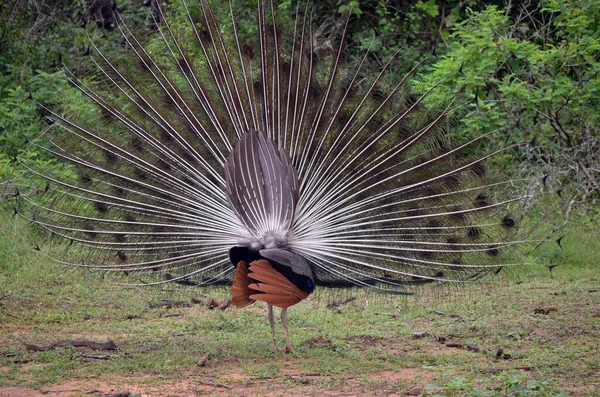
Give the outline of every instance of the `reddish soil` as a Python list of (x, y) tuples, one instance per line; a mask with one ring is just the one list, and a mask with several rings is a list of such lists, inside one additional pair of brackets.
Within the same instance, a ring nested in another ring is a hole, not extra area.
[[(85, 380), (74, 380), (37, 389), (18, 387), (0, 388), (0, 397), (73, 397), (85, 395), (96, 396), (108, 395), (128, 391), (132, 396), (147, 397), (180, 397), (209, 395), (224, 396), (263, 396), (267, 397), (295, 395), (300, 396), (400, 396), (400, 394), (390, 394), (388, 387), (378, 393), (376, 386), (370, 386), (367, 390), (363, 384), (351, 377), (334, 379), (341, 382), (334, 391), (321, 384), (333, 378), (313, 373), (294, 373), (286, 371), (279, 377), (251, 377), (235, 372), (220, 377), (217, 383), (212, 376), (201, 374), (190, 374), (172, 382), (166, 379), (134, 378), (116, 379), (110, 384), (91, 379)], [(412, 368), (406, 368), (399, 371), (384, 371), (370, 376), (372, 381), (390, 384), (400, 383), (414, 385), (412, 389), (417, 390), (433, 380), (435, 372)], [(161, 383), (155, 386), (151, 383)]]

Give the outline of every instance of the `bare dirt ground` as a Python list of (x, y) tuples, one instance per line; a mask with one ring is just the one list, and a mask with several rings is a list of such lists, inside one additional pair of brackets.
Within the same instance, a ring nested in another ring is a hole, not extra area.
[[(437, 375), (436, 371), (420, 368), (416, 365), (392, 370), (388, 369), (364, 375), (348, 376), (304, 371), (296, 363), (297, 356), (293, 357), (282, 354), (270, 361), (278, 363), (280, 370), (276, 376), (252, 376), (245, 374), (238, 359), (224, 359), (214, 363), (198, 365), (198, 370), (190, 370), (171, 376), (163, 374), (133, 374), (127, 377), (119, 376), (103, 377), (72, 378), (36, 388), (28, 387), (0, 387), (0, 397), (41, 397), (45, 396), (66, 397), (86, 396), (137, 397), (220, 396), (389, 396), (420, 395), (425, 386), (433, 381)], [(365, 351), (373, 348), (381, 352), (381, 359), (385, 360), (385, 355), (403, 354), (404, 348), (412, 342), (407, 338), (383, 338), (366, 335), (346, 338), (357, 351)], [(460, 354), (459, 350), (446, 348), (441, 344), (431, 342), (420, 352), (437, 355), (449, 355)], [(331, 346), (331, 341), (324, 338), (310, 338), (302, 344), (314, 348)], [(24, 363), (20, 369), (24, 374), (35, 371), (36, 363)], [(405, 392), (392, 392), (391, 385), (405, 385)], [(8, 367), (0, 367), (0, 372), (7, 371)], [(96, 340), (102, 340), (96, 335), (91, 337)]]
[[(204, 364), (202, 357), (196, 369), (169, 374), (159, 373), (133, 373), (129, 376), (90, 376), (83, 378), (75, 377), (39, 387), (0, 387), (0, 397), (36, 397), (53, 396), (60, 397), (93, 396), (127, 397), (242, 396), (348, 396), (413, 396), (425, 395), (425, 386), (439, 379), (439, 372), (434, 369), (423, 368), (422, 364), (408, 362), (402, 368), (387, 369), (356, 375), (333, 374), (319, 371), (309, 372), (299, 366), (296, 360), (303, 359), (297, 355), (287, 356), (282, 353), (274, 358), (265, 359), (265, 364), (278, 364), (279, 372), (273, 376), (250, 376), (241, 368), (244, 363), (238, 358), (225, 358)], [(449, 347), (432, 337), (419, 338), (409, 337), (385, 338), (365, 335), (348, 337), (346, 341), (361, 355), (374, 351), (379, 355), (378, 359), (384, 362), (390, 357), (406, 355), (411, 351), (418, 352), (418, 356), (424, 355), (448, 362), (461, 361), (485, 369), (497, 365), (499, 370), (512, 368), (523, 373), (530, 371), (528, 367), (519, 368), (516, 363), (493, 360), (482, 354)], [(325, 338), (314, 337), (306, 340), (303, 345), (313, 348), (329, 347), (332, 342)], [(28, 373), (34, 371), (37, 364), (27, 363), (21, 365), (21, 372)], [(584, 395), (591, 395), (592, 387), (586, 387), (579, 390)], [(0, 366), (0, 372), (8, 368)]]
[[(12, 387), (0, 388), (0, 396), (5, 397), (71, 397), (87, 395), (101, 396), (105, 395), (117, 397), (135, 396), (144, 397), (176, 397), (209, 395), (214, 396), (263, 396), (268, 397), (293, 395), (298, 396), (398, 396), (407, 394), (390, 393), (385, 387), (380, 391), (364, 385), (364, 380), (359, 381), (352, 377), (338, 377), (334, 380), (340, 383), (336, 391), (326, 386), (320, 387), (319, 383), (332, 381), (331, 377), (323, 377), (316, 373), (308, 373), (285, 371), (280, 377), (254, 377), (245, 375), (240, 372), (233, 371), (219, 376), (219, 381), (215, 383), (214, 376), (192, 372), (179, 375), (179, 379), (172, 381), (159, 376), (160, 385), (139, 385), (149, 380), (142, 378), (117, 378), (109, 383), (92, 379), (71, 380), (37, 389), (22, 387)], [(415, 368), (406, 368), (398, 371), (384, 371), (368, 376), (373, 383), (412, 383), (414, 395), (419, 395), (420, 390), (436, 376), (436, 372)]]

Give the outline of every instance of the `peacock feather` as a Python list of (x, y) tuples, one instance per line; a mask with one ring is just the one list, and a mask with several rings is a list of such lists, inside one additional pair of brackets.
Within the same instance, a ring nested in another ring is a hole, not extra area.
[(255, 38), (238, 33), (238, 20), (232, 16), (230, 32), (222, 29), (206, 0), (195, 8), (183, 3), (190, 24), (187, 32), (179, 32), (165, 19), (156, 27), (159, 39), (143, 45), (121, 20), (118, 24), (127, 48), (126, 53), (112, 59), (96, 49), (92, 59), (98, 69), (91, 79), (80, 79), (66, 70), (67, 79), (93, 104), (84, 115), (48, 107), (49, 128), (45, 135), (31, 145), (61, 159), (55, 169), (39, 169), (22, 160), (31, 173), (46, 181), (44, 194), (19, 193), (30, 210), (21, 213), (44, 229), (71, 241), (73, 247), (61, 261), (84, 267), (148, 274), (154, 284), (192, 280), (201, 285), (234, 283), (234, 301), (239, 307), (261, 299), (271, 305), (285, 308), (299, 301), (320, 286), (341, 287), (356, 286), (407, 294), (416, 286), (437, 282), (461, 286), (512, 265), (511, 254), (523, 239), (518, 231), (518, 204), (524, 197), (516, 182), (489, 175), (485, 160), (512, 147), (504, 144), (493, 147), (494, 131), (450, 145), (448, 134), (457, 121), (452, 118), (453, 102), (437, 113), (423, 105), (428, 93), (416, 96), (409, 87), (411, 72), (401, 78), (393, 70), (402, 54), (396, 54), (375, 74), (367, 67), (369, 52), (356, 62), (346, 56), (346, 20), (335, 48), (314, 42), (308, 11), (299, 9), (292, 26), (277, 26), (273, 6), (258, 3)]

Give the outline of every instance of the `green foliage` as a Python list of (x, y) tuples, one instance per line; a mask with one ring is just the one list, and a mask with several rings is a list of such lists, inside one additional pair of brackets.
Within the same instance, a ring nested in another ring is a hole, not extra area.
[[(557, 1), (548, 0), (535, 7), (513, 6), (507, 13), (505, 1), (493, 1), (495, 5), (484, 9), (482, 3), (469, 0), (461, 2), (422, 0), (402, 2), (402, 9), (390, 0), (329, 1), (310, 3), (285, 0), (278, 4), (278, 26), (293, 29), (296, 11), (310, 10), (314, 32), (323, 27), (320, 40), (340, 34), (339, 23), (348, 12), (351, 16), (346, 39), (349, 45), (348, 59), (355, 62), (369, 48), (367, 67), (377, 72), (392, 54), (398, 53), (399, 62), (392, 65), (392, 75), (399, 79), (428, 53), (443, 54), (414, 86), (421, 92), (438, 83), (428, 100), (432, 106), (446, 105), (451, 98), (459, 98), (458, 103), (467, 103), (455, 111), (463, 126), (448, 139), (460, 141), (497, 127), (507, 128), (506, 133), (497, 135), (498, 143), (508, 141), (524, 142), (535, 138), (537, 146), (526, 151), (506, 152), (496, 158), (494, 166), (528, 174), (548, 174), (554, 176), (553, 189), (563, 185), (566, 213), (584, 202), (595, 203), (600, 195), (599, 174), (600, 132), (600, 62), (597, 55), (600, 51), (600, 4), (590, 0)], [(30, 2), (15, 1), (0, 9), (0, 72), (0, 180), (7, 180), (16, 167), (13, 161), (30, 140), (42, 136), (46, 127), (40, 103), (55, 110), (68, 103), (67, 112), (94, 115), (87, 102), (68, 87), (58, 70), (62, 69), (61, 60), (79, 76), (92, 76), (96, 69), (87, 55), (92, 44), (111, 58), (124, 49), (121, 34), (112, 24), (107, 26), (90, 14), (86, 1), (34, 1)], [(120, 14), (136, 35), (152, 44), (157, 30), (148, 9), (128, 0), (118, 2)], [(236, 0), (231, 3), (236, 19), (236, 29), (241, 36), (252, 37), (256, 32), (256, 3), (252, 0)], [(164, 8), (174, 30), (194, 40), (185, 9), (177, 1)], [(229, 2), (211, 5), (224, 30), (233, 30)], [(192, 15), (200, 11), (197, 2), (189, 4)], [(420, 67), (425, 68), (434, 57), (427, 57)], [(189, 54), (197, 60), (201, 54)], [(40, 161), (48, 160), (40, 153)]]
[(577, 0), (568, 2), (558, 1), (546, 1), (541, 9), (524, 9), (512, 19), (505, 11), (493, 6), (479, 12), (469, 12), (468, 18), (457, 25), (447, 51), (414, 86), (422, 92), (437, 84), (429, 98), (430, 104), (439, 105), (447, 103), (448, 98), (456, 97), (465, 105), (456, 111), (456, 116), (465, 122), (461, 134), (472, 137), (495, 128), (507, 128), (503, 139), (523, 142), (535, 138), (536, 146), (528, 152), (519, 152), (516, 157), (506, 159), (508, 168), (527, 160), (528, 168), (535, 166), (544, 173), (556, 176), (560, 183), (569, 187), (575, 198), (584, 201), (598, 200), (600, 188), (597, 179), (598, 172), (593, 166), (599, 162), (600, 113), (596, 112), (600, 105), (600, 28), (600, 2)]
[[(88, 75), (95, 68), (87, 55), (92, 43), (100, 50), (106, 53), (116, 53), (122, 44), (121, 33), (104, 20), (99, 20), (99, 15), (91, 15), (86, 1), (50, 1), (38, 0), (27, 2), (13, 0), (0, 7), (0, 181), (5, 181), (20, 173), (15, 160), (33, 140), (42, 139), (47, 126), (43, 106), (55, 110), (68, 103), (69, 110), (80, 114), (89, 111), (89, 103), (76, 94), (76, 90), (69, 87), (61, 71), (63, 62), (78, 75)], [(147, 26), (147, 8), (133, 7), (134, 1), (119, 1), (120, 11), (132, 30), (139, 30), (140, 25)], [(30, 160), (46, 162), (50, 161), (48, 153), (37, 152), (34, 148), (28, 155)]]
[(0, 127), (4, 132), (0, 138), (0, 145), (4, 156), (15, 157), (19, 149), (24, 146), (28, 133), (38, 134), (40, 130), (32, 131), (32, 126), (38, 117), (36, 106), (34, 100), (28, 100), (29, 94), (19, 86), (5, 90), (4, 96), (0, 101)]
[(432, 17), (437, 17), (439, 14), (439, 7), (435, 2), (434, 0), (428, 0), (427, 2), (419, 1), (415, 4), (415, 8), (424, 12), (428, 15)]
[(28, 140), (38, 137), (41, 133), (43, 126), (40, 122), (40, 111), (37, 103), (51, 103), (55, 101), (58, 93), (67, 89), (67, 84), (61, 73), (57, 72), (51, 74), (40, 71), (28, 80), (29, 91), (19, 85), (5, 88), (3, 96), (0, 100), (0, 130), (4, 131), (0, 137), (0, 147), (4, 156), (8, 158), (14, 158), (24, 147)]

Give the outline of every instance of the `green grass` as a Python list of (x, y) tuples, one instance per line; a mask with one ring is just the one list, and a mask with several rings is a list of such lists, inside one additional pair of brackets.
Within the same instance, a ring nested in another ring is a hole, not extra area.
[[(167, 309), (152, 309), (150, 304), (161, 299), (188, 300), (193, 297), (223, 296), (227, 291), (180, 287), (138, 288), (122, 284), (128, 279), (56, 266), (41, 252), (33, 249), (39, 239), (21, 220), (3, 214), (0, 244), (0, 396), (4, 390), (25, 395), (67, 388), (75, 395), (87, 395), (94, 390), (128, 389), (143, 395), (389, 395), (401, 395), (418, 386), (426, 396), (595, 396), (600, 385), (600, 290), (600, 246), (598, 229), (572, 227), (563, 241), (564, 252), (549, 243), (534, 254), (544, 263), (559, 263), (551, 274), (545, 266), (532, 267), (518, 284), (512, 277), (494, 285), (477, 285), (463, 291), (428, 291), (417, 297), (393, 299), (359, 293), (357, 300), (336, 310), (327, 309), (328, 293), (324, 292), (290, 309), (289, 324), (295, 354), (274, 353), (265, 308), (259, 304), (246, 309), (208, 310), (204, 305)], [(111, 337), (119, 347), (117, 352), (100, 352), (79, 348), (60, 348), (44, 352), (29, 352), (20, 341), (38, 344), (82, 337), (102, 342)], [(481, 352), (446, 347), (434, 338), (437, 334), (451, 341), (476, 345)], [(558, 310), (546, 315), (534, 313), (536, 306), (555, 305)], [(431, 336), (415, 340), (413, 333), (426, 330)], [(109, 354), (109, 360), (90, 359), (91, 355)], [(500, 347), (507, 357), (498, 359), (495, 354)], [(437, 314), (433, 311), (457, 314), (461, 317)], [(280, 344), (284, 339), (278, 326)]]

